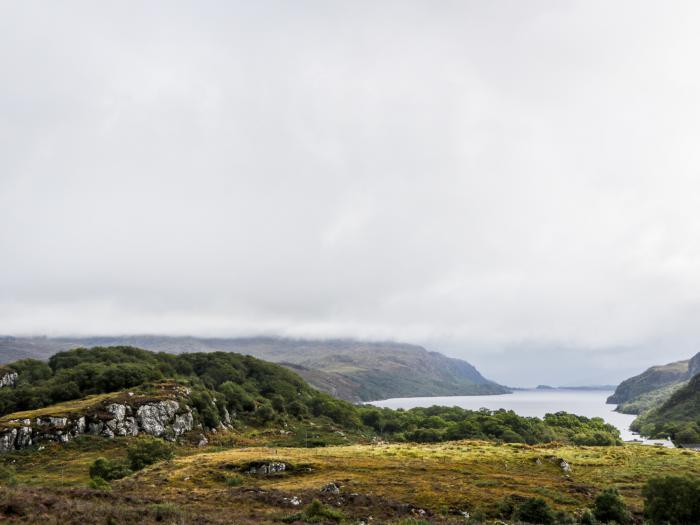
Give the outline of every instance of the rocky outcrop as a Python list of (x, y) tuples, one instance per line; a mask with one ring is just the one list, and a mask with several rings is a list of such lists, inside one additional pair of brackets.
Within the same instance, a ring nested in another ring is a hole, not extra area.
[(7, 368), (5, 372), (0, 372), (0, 388), (11, 387), (15, 386), (18, 376), (18, 373), (13, 371), (7, 371)]
[(136, 436), (142, 433), (173, 440), (194, 428), (194, 419), (191, 409), (185, 405), (181, 406), (175, 399), (167, 399), (146, 402), (136, 406), (129, 403), (111, 402), (88, 414), (71, 416), (40, 416), (33, 419), (13, 419), (4, 424), (4, 428), (0, 427), (0, 453), (24, 448), (42, 442), (52, 442), (66, 443), (80, 435), (89, 434), (112, 438), (116, 436)]
[(255, 475), (267, 475), (287, 471), (287, 464), (280, 462), (271, 462), (269, 463), (264, 463), (255, 465), (251, 465), (249, 469), (245, 472), (248, 474)]
[(336, 495), (340, 494), (340, 486), (337, 484), (333, 482), (330, 483), (321, 487), (320, 492), (324, 494), (329, 494)]

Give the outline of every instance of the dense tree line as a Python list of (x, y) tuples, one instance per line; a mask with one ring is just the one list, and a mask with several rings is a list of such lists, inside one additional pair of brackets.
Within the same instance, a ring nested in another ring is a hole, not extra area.
[(139, 388), (167, 379), (185, 382), (191, 387), (191, 403), (199, 420), (208, 427), (218, 427), (227, 410), (236, 419), (259, 425), (282, 423), (291, 419), (324, 418), (341, 427), (383, 436), (390, 439), (420, 442), (435, 442), (460, 439), (482, 439), (530, 443), (560, 441), (586, 445), (611, 445), (619, 443), (619, 431), (599, 418), (587, 418), (564, 413), (549, 414), (543, 419), (521, 417), (511, 411), (474, 411), (453, 407), (435, 407), (406, 410), (383, 409), (368, 405), (356, 406), (315, 390), (289, 369), (248, 356), (227, 352), (171, 354), (151, 352), (127, 346), (82, 348), (54, 354), (47, 363), (29, 358), (7, 365), (19, 373), (16, 388), (0, 389), (0, 415), (22, 410), (29, 410), (90, 395)]
[(413, 442), (437, 442), (462, 439), (474, 439), (497, 440), (507, 442), (539, 443), (556, 441), (569, 442), (582, 445), (611, 445), (620, 444), (619, 432), (614, 426), (607, 424), (600, 418), (588, 418), (562, 412), (546, 415), (543, 419), (523, 417), (512, 411), (501, 410), (493, 411), (484, 409), (475, 411), (454, 407), (433, 406), (426, 408), (417, 408), (406, 410), (381, 409), (374, 407), (363, 407), (359, 409), (363, 423), (375, 430), (378, 434)]

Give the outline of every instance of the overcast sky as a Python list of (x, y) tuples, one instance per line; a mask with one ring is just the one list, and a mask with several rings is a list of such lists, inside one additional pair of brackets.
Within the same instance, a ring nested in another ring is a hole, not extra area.
[(157, 334), (335, 336), (409, 341), (467, 359), (492, 378), (510, 384), (614, 382), (649, 365), (688, 357), (700, 349), (700, 5), (694, 1), (471, 1), (45, 2), (0, 0), (0, 334)]

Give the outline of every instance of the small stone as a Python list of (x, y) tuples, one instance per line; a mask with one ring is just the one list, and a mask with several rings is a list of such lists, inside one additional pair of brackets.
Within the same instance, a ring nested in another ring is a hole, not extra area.
[(340, 494), (340, 490), (339, 486), (334, 483), (329, 483), (321, 488), (319, 492), (326, 494), (333, 494), (335, 495)]

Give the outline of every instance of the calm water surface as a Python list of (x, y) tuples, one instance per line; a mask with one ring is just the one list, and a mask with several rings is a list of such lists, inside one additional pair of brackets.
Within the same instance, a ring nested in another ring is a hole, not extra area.
[[(503, 409), (512, 410), (521, 416), (542, 418), (546, 413), (563, 411), (589, 417), (600, 417), (618, 428), (624, 441), (640, 439), (639, 435), (630, 431), (629, 427), (636, 416), (623, 414), (614, 411), (615, 405), (609, 405), (604, 402), (614, 392), (605, 390), (584, 390), (552, 389), (515, 390), (512, 394), (495, 395), (400, 398), (371, 402), (376, 406), (392, 408), (403, 408), (426, 407), (435, 405), (460, 407), (473, 410), (484, 408), (491, 410)], [(644, 440), (648, 443), (657, 443), (650, 441)]]

